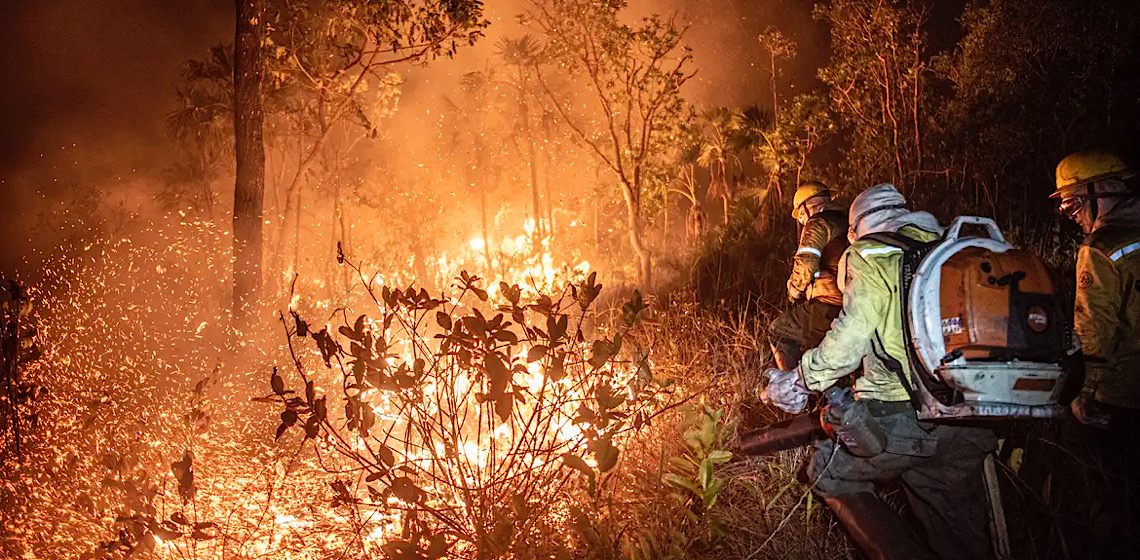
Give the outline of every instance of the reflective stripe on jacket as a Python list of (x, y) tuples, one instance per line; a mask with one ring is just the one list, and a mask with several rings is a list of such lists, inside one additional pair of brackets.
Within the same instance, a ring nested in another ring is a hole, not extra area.
[(1078, 251), (1076, 298), (1074, 308), (1074, 329), (1086, 358), (1086, 376), (1084, 391), (1093, 393), (1094, 399), (1108, 404), (1131, 408), (1140, 408), (1140, 218), (1140, 201), (1134, 199), (1121, 204), (1120, 213), (1115, 209), (1087, 239)]
[(808, 300), (816, 299), (839, 306), (843, 300), (836, 279), (838, 259), (843, 247), (836, 249), (834, 241), (846, 239), (846, 217), (836, 204), (830, 204), (807, 220), (800, 235), (799, 242), (793, 261), (793, 266), (788, 284), (797, 291), (805, 294)]
[[(884, 351), (901, 363), (909, 380), (909, 369), (902, 322), (899, 289), (902, 249), (867, 239), (862, 239), (855, 242), (843, 255), (843, 309), (820, 345), (804, 354), (801, 363), (801, 370), (806, 387), (816, 391), (823, 391), (854, 370), (862, 363), (864, 372), (854, 385), (858, 397), (886, 401), (909, 401), (909, 395), (897, 377), (875, 354)], [(926, 242), (938, 239), (938, 235), (907, 224), (898, 233), (916, 240)], [(872, 343), (883, 346), (872, 349)]]

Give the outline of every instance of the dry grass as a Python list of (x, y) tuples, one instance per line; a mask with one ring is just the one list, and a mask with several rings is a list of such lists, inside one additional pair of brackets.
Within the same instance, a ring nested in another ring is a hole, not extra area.
[[(654, 544), (660, 558), (738, 559), (743, 558), (853, 558), (853, 548), (824, 505), (796, 477), (813, 452), (806, 447), (765, 457), (737, 456), (717, 469), (716, 475), (727, 481), (714, 506), (706, 510), (686, 503), (683, 496), (660, 481), (668, 466), (668, 458), (681, 454), (686, 449), (683, 436), (693, 423), (692, 415), (679, 412), (653, 427), (625, 451), (622, 471), (629, 477), (623, 484), (621, 514), (627, 520), (623, 532)], [(767, 317), (739, 314), (726, 318), (721, 314), (703, 312), (696, 304), (674, 302), (658, 312), (650, 336), (655, 336), (653, 358), (659, 373), (676, 380), (681, 390), (692, 396), (692, 402), (724, 412), (720, 430), (726, 449), (734, 447), (737, 434), (785, 417), (780, 412), (759, 404), (757, 378), (769, 357), (766, 334)], [(723, 529), (723, 535), (713, 537), (706, 524), (711, 521)], [(698, 514), (699, 524), (683, 514), (687, 506)], [(621, 551), (629, 553), (629, 544)]]
[[(1042, 559), (1121, 558), (1122, 536), (1136, 534), (1136, 500), (1121, 494), (1123, 473), (1134, 472), (1137, 446), (1113, 434), (1082, 427), (1070, 419), (1001, 423), (992, 425), (1004, 444), (996, 457), (1013, 558)], [(677, 499), (648, 472), (636, 487), (642, 500), (658, 507), (633, 511), (639, 529), (658, 536), (682, 534), (685, 547), (668, 558), (737, 559), (859, 558), (859, 553), (826, 507), (797, 478), (814, 449), (801, 448), (763, 457), (736, 457), (716, 471), (727, 482), (714, 508), (704, 513), (725, 526), (726, 535), (709, 540), (693, 522), (678, 514)], [(724, 412), (723, 430), (730, 447), (736, 434), (786, 418), (782, 413), (757, 402), (756, 378), (769, 357), (764, 329), (770, 320), (765, 313), (728, 315), (702, 311), (696, 304), (666, 305), (657, 317), (654, 360), (700, 401)], [(686, 418), (679, 415), (667, 426), (657, 426), (640, 445), (627, 451), (626, 463), (652, 464), (682, 451)], [(898, 485), (886, 485), (884, 498), (909, 518), (906, 501)]]

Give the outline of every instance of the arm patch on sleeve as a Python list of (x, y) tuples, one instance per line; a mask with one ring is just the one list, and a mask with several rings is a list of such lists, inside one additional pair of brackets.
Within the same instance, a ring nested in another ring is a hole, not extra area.
[(1090, 272), (1086, 271), (1082, 272), (1078, 280), (1078, 288), (1087, 288), (1093, 285), (1094, 279)]

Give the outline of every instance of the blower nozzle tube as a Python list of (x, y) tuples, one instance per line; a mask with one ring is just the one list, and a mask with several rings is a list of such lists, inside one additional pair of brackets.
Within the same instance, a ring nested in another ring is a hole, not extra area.
[(787, 449), (797, 448), (830, 437), (822, 424), (820, 413), (810, 413), (798, 415), (790, 419), (776, 423), (768, 427), (748, 432), (740, 436), (740, 453), (747, 455), (764, 455)]

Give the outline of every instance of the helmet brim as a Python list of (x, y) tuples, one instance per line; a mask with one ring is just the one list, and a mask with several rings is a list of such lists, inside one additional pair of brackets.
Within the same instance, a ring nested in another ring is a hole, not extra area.
[(1072, 192), (1082, 189), (1087, 190), (1087, 185), (1094, 182), (1107, 179), (1113, 179), (1126, 180), (1137, 176), (1137, 172), (1129, 169), (1119, 171), (1115, 171), (1090, 177), (1081, 181), (1072, 183), (1059, 188), (1048, 197), (1051, 198), (1064, 198), (1074, 193)]

